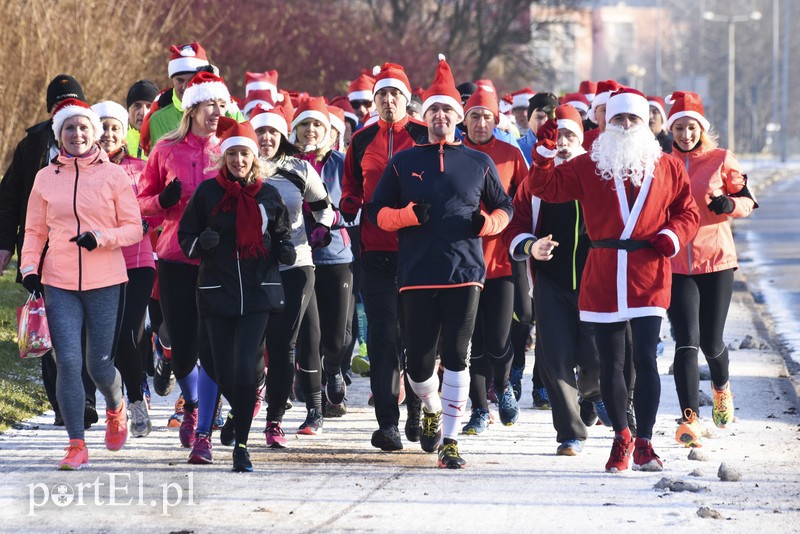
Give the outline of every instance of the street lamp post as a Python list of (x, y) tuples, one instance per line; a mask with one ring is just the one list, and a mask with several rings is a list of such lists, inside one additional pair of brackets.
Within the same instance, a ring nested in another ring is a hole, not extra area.
[(718, 15), (710, 11), (706, 11), (703, 15), (704, 19), (709, 21), (724, 22), (728, 23), (728, 87), (727, 110), (727, 141), (728, 147), (731, 151), (735, 151), (735, 130), (734, 126), (735, 110), (735, 94), (734, 90), (735, 82), (735, 26), (736, 22), (756, 21), (761, 19), (762, 15), (760, 11), (754, 11), (747, 15)]

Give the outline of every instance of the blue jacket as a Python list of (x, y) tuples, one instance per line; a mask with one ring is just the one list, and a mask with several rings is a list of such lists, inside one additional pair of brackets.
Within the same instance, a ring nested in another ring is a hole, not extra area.
[(398, 284), (400, 290), (418, 288), (483, 284), (486, 272), (481, 241), (472, 228), (472, 217), (482, 204), (488, 214), (500, 208), (510, 219), (513, 211), (511, 198), (505, 193), (494, 164), (487, 155), (464, 146), (459, 142), (418, 145), (400, 152), (390, 160), (367, 207), (367, 215), (373, 223), (378, 223), (378, 214), (382, 208), (404, 208), (411, 202), (430, 203), (430, 219), (423, 224), (399, 229)]
[[(331, 243), (326, 247), (313, 249), (313, 260), (315, 265), (325, 265), (349, 263), (353, 262), (353, 256), (350, 237), (345, 227), (357, 224), (346, 224), (337, 212), (334, 223), (331, 227)], [(327, 190), (332, 206), (339, 206), (342, 193), (342, 178), (344, 170), (344, 163), (345, 155), (341, 152), (332, 149), (326, 156), (320, 176)]]
[(529, 166), (532, 164), (532, 150), (536, 143), (537, 139), (534, 133), (530, 129), (526, 134), (526, 135), (518, 139), (518, 144)]

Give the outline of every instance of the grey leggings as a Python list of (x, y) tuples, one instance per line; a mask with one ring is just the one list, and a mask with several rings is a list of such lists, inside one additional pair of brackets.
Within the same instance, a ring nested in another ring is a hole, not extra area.
[(82, 357), (81, 331), (85, 325), (86, 339), (86, 360), (88, 373), (105, 399), (107, 409), (117, 410), (122, 401), (121, 378), (113, 362), (113, 348), (121, 285), (82, 291), (65, 290), (45, 285), (45, 300), (47, 317), (56, 358), (58, 374), (56, 384), (56, 394), (69, 439), (84, 439), (83, 417), (85, 401), (85, 395), (81, 379)]

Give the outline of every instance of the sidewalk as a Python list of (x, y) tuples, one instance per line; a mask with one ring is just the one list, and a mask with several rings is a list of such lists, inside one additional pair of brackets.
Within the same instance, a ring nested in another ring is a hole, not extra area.
[[(179, 448), (177, 432), (164, 427), (173, 401), (153, 397), (154, 432), (146, 438), (133, 439), (117, 454), (103, 449), (103, 424), (95, 425), (87, 434), (92, 468), (79, 472), (56, 472), (55, 466), (67, 441), (64, 429), (51, 427), (52, 414), (45, 414), (0, 437), (0, 529), (6, 531), (217, 531), (326, 531), (455, 532), (517, 531), (566, 532), (603, 527), (622, 532), (710, 529), (753, 532), (797, 529), (800, 519), (800, 447), (796, 400), (780, 355), (770, 347), (752, 299), (739, 275), (725, 333), (731, 350), (731, 371), (738, 421), (726, 430), (716, 429), (710, 421), (710, 408), (703, 408), (704, 427), (714, 431), (701, 450), (709, 456), (707, 463), (687, 460), (688, 451), (673, 441), (679, 409), (671, 375), (667, 375), (674, 347), (667, 334), (659, 365), (662, 375), (662, 399), (653, 445), (666, 464), (663, 473), (626, 472), (615, 476), (603, 472), (613, 433), (600, 425), (592, 428), (582, 456), (558, 458), (549, 412), (531, 409), (530, 360), (525, 377), (521, 419), (512, 428), (495, 424), (481, 436), (463, 436), (460, 445), (469, 467), (461, 471), (438, 470), (435, 458), (408, 442), (401, 453), (381, 453), (368, 444), (375, 426), (373, 412), (366, 404), (369, 379), (357, 378), (348, 393), (351, 413), (341, 419), (328, 419), (320, 437), (290, 437), (290, 448), (283, 451), (267, 450), (263, 443), (264, 414), (255, 421), (250, 445), (255, 474), (230, 473), (231, 448), (214, 444), (214, 466), (187, 465), (188, 450)], [(653, 489), (663, 476), (694, 483), (707, 489), (697, 493)], [(743, 474), (740, 482), (720, 482), (716, 472), (723, 461)], [(287, 413), (286, 432), (295, 430), (304, 417), (304, 408), (296, 407)], [(696, 512), (702, 507), (714, 508), (723, 519), (701, 519)], [(748, 334), (759, 349), (737, 349)], [(709, 381), (703, 381), (700, 387), (710, 395)]]

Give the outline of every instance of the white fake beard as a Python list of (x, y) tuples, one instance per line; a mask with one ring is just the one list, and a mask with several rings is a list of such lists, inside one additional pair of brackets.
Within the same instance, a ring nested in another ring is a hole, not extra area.
[(621, 127), (609, 124), (604, 131), (593, 144), (590, 158), (596, 163), (602, 179), (607, 180), (630, 180), (632, 185), (640, 187), (645, 176), (652, 175), (656, 163), (662, 154), (661, 147), (646, 124), (642, 124), (625, 130)]

